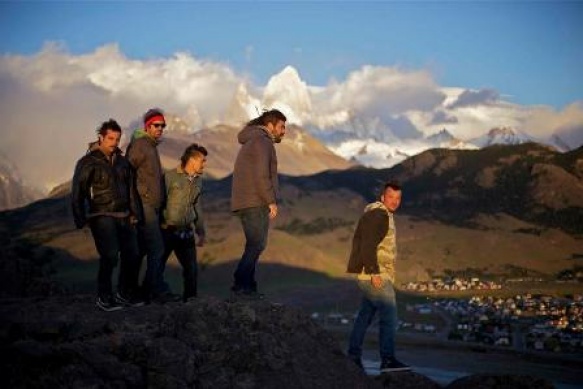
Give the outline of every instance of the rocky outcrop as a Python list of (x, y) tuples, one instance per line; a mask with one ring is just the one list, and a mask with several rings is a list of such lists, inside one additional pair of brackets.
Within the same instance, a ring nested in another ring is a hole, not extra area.
[(373, 388), (382, 386), (365, 375), (345, 357), (334, 339), (299, 310), (267, 302), (232, 302), (203, 297), (193, 302), (152, 305), (107, 313), (96, 310), (91, 296), (62, 296), (52, 298), (3, 300), (0, 309), (4, 319), (0, 325), (2, 374), (6, 387), (69, 388), (91, 387), (108, 388), (191, 388)]

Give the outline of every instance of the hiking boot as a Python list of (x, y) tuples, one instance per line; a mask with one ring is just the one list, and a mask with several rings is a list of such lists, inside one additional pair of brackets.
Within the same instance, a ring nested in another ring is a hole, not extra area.
[(144, 300), (141, 299), (137, 297), (130, 295), (124, 294), (118, 291), (115, 296), (114, 299), (117, 303), (123, 306), (134, 307), (139, 307), (144, 305), (145, 304)]
[(111, 296), (107, 297), (98, 296), (96, 300), (96, 306), (100, 309), (107, 312), (117, 311), (122, 309), (123, 307), (114, 300)]
[(265, 298), (264, 294), (260, 293), (256, 291), (241, 289), (232, 290), (232, 296), (233, 298), (238, 299), (250, 301), (255, 301), (264, 300)]
[(380, 366), (380, 371), (381, 373), (385, 373), (401, 371), (410, 371), (411, 367), (401, 362), (394, 358), (387, 358), (382, 361), (382, 362)]
[(182, 297), (180, 295), (174, 294), (170, 292), (165, 292), (152, 298), (151, 301), (158, 304), (163, 304), (171, 302), (177, 302), (182, 301)]

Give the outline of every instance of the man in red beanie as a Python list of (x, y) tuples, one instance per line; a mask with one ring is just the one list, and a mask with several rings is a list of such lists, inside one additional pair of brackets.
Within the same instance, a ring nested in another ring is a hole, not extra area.
[(163, 171), (157, 147), (160, 142), (166, 124), (163, 111), (159, 109), (150, 109), (143, 116), (144, 128), (135, 130), (126, 153), (129, 161), (135, 170), (137, 185), (137, 190), (141, 200), (143, 211), (143, 222), (139, 227), (140, 251), (147, 256), (147, 267), (145, 277), (143, 282), (144, 296), (147, 302), (152, 301), (161, 303), (175, 299), (164, 280), (163, 275), (164, 265), (163, 267), (164, 245), (160, 225), (160, 214), (165, 195)]

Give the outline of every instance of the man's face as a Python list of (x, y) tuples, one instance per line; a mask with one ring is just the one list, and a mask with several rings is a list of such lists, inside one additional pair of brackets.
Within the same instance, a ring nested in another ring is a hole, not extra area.
[(190, 175), (196, 174), (199, 175), (203, 174), (204, 169), (206, 165), (207, 160), (205, 156), (201, 154), (197, 155), (189, 158), (189, 159), (185, 167), (185, 171)]
[(401, 201), (401, 196), (402, 192), (399, 190), (395, 190), (389, 187), (388, 186), (380, 200), (390, 212), (395, 212), (399, 208)]
[(165, 122), (162, 120), (157, 120), (147, 125), (146, 131), (150, 136), (156, 140), (156, 141), (160, 139), (163, 133), (163, 131), (166, 126)]
[(113, 153), (119, 145), (121, 137), (121, 132), (112, 131), (111, 129), (107, 129), (106, 135), (98, 135), (99, 141), (99, 146), (103, 153), (109, 156), (113, 154)]
[(279, 120), (274, 126), (273, 123), (268, 123), (268, 125), (267, 126), (273, 136), (274, 142), (279, 144), (285, 135), (286, 131), (286, 126), (284, 121)]

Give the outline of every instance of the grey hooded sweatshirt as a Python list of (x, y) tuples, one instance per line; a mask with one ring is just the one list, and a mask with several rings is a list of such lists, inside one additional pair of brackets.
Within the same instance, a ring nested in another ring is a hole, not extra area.
[(238, 135), (238, 140), (241, 146), (235, 162), (232, 181), (231, 210), (236, 211), (241, 209), (264, 206), (275, 203), (278, 192), (277, 159), (273, 139), (267, 128), (263, 126), (254, 125), (243, 128)]
[(160, 208), (164, 201), (164, 177), (159, 155), (157, 148), (158, 143), (142, 129), (138, 129), (133, 133), (131, 141), (126, 150), (126, 156), (136, 173), (137, 189), (142, 203), (147, 204), (155, 208)]

